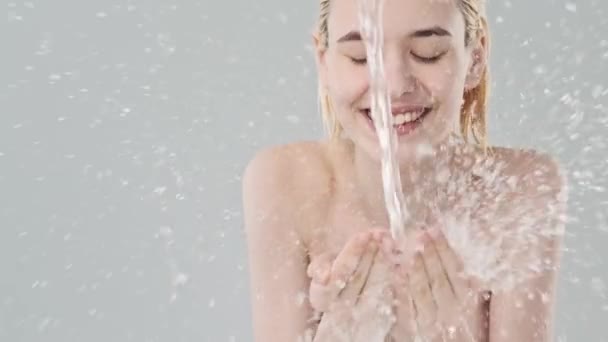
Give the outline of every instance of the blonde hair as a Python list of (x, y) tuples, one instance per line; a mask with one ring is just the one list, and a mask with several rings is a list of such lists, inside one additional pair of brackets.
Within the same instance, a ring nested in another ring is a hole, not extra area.
[[(485, 152), (487, 148), (486, 127), (487, 100), (489, 93), (489, 76), (487, 65), (483, 70), (479, 84), (474, 88), (464, 92), (459, 121), (460, 125), (460, 132), (465, 141), (467, 141), (471, 132), (477, 144), (481, 145)], [(489, 47), (488, 27), (482, 0), (458, 0), (459, 7), (465, 19), (465, 45), (472, 43), (480, 33), (486, 33), (485, 38), (486, 46)], [(319, 99), (320, 109), (326, 133), (333, 139), (340, 136), (342, 129), (332, 110), (330, 98), (323, 86), (319, 83)], [(318, 24), (318, 37), (320, 45), (327, 49), (328, 46), (328, 19), (330, 11), (330, 0), (320, 0), (320, 12)]]

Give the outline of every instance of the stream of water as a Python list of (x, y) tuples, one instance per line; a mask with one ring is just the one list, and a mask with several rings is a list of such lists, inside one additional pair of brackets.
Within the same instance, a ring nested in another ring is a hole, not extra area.
[(398, 138), (393, 126), (393, 117), (391, 113), (391, 106), (383, 63), (383, 35), (382, 22), (383, 0), (359, 0), (359, 13), (360, 27), (367, 53), (367, 62), (370, 73), (371, 105), (371, 114), (378, 138), (382, 153), (382, 174), (385, 202), (390, 222), (390, 230), (394, 240), (401, 241), (404, 236), (406, 223), (409, 218), (409, 213), (405, 205), (396, 153), (398, 146)]

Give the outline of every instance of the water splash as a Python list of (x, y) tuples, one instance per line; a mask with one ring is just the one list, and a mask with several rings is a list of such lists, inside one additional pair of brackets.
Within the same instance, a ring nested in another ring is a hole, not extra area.
[(370, 73), (371, 105), (371, 114), (378, 138), (382, 153), (382, 178), (384, 190), (384, 195), (390, 223), (390, 230), (393, 238), (398, 241), (403, 241), (405, 233), (405, 224), (410, 216), (405, 204), (398, 164), (395, 154), (398, 142), (396, 133), (393, 127), (393, 117), (391, 113), (391, 105), (384, 71), (383, 58), (383, 32), (381, 24), (384, 0), (359, 0), (359, 17), (361, 32), (366, 49), (367, 57), (367, 63)]
[[(371, 104), (371, 116), (378, 137), (382, 155), (381, 163), (382, 169), (382, 177), (385, 202), (389, 218), (391, 236), (398, 241), (403, 241), (405, 236), (407, 223), (410, 218), (410, 214), (406, 207), (396, 153), (398, 146), (398, 138), (396, 132), (393, 128), (393, 117), (391, 111), (390, 97), (386, 80), (383, 61), (383, 32), (382, 21), (384, 0), (358, 0), (360, 28), (366, 48), (367, 62), (370, 74)], [(467, 337), (472, 341), (476, 341), (467, 322), (461, 321)], [(420, 332), (418, 327), (414, 337), (415, 341), (424, 341), (428, 340)], [(374, 341), (384, 341), (386, 337), (376, 336)], [(436, 333), (442, 333), (441, 329)]]
[[(547, 256), (543, 242), (563, 235), (561, 223), (547, 221), (545, 217), (554, 217), (559, 209), (559, 200), (550, 194), (553, 187), (549, 169), (538, 165), (531, 171), (529, 161), (523, 160), (515, 167), (522, 167), (521, 177), (513, 176), (513, 171), (507, 172), (505, 160), (475, 153), (461, 138), (449, 142), (451, 159), (460, 160), (460, 172), (449, 173), (436, 179), (421, 180), (420, 187), (438, 189), (435, 200), (441, 205), (433, 210), (451, 247), (462, 259), (466, 274), (497, 290), (509, 290), (533, 276), (556, 268)], [(383, 0), (358, 0), (358, 13), (361, 31), (367, 54), (367, 64), (370, 76), (371, 114), (382, 153), (381, 166), (385, 203), (388, 214), (391, 234), (396, 241), (403, 241), (411, 218), (406, 207), (396, 155), (398, 140), (396, 132), (393, 127), (390, 98), (383, 65)], [(527, 189), (533, 186), (538, 187), (534, 196), (517, 197), (517, 204), (509, 196), (521, 189)], [(460, 324), (466, 338), (472, 341), (476, 339), (467, 321), (462, 319)], [(447, 160), (437, 160), (437, 167), (449, 171)], [(539, 197), (546, 198), (549, 202), (539, 207)], [(478, 180), (473, 183), (471, 175), (476, 175)], [(563, 191), (558, 197), (565, 196)]]

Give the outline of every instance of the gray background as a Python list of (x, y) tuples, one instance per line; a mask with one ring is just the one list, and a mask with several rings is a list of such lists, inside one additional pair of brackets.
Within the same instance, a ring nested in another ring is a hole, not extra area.
[[(8, 3), (7, 37), (2, 49), (3, 74), (8, 86), (3, 92), (0, 127), (0, 341), (251, 341), (246, 248), (242, 226), (240, 176), (247, 161), (262, 146), (322, 136), (316, 104), (316, 78), (309, 37), (317, 11), (317, 1), (113, 1), (37, 1)], [(572, 1), (538, 0), (489, 1), (489, 17), (493, 34), (491, 62), (493, 86), (489, 132), (492, 144), (532, 147), (555, 154), (567, 168), (572, 188), (567, 242), (560, 279), (557, 330), (560, 341), (608, 341), (608, 250), (608, 111), (608, 21), (608, 2), (601, 0)]]

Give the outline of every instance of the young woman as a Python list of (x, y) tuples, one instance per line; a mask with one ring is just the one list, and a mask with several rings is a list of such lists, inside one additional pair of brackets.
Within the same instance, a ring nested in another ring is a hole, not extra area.
[[(384, 6), (384, 65), (398, 140), (397, 154), (407, 210), (411, 214), (405, 241), (394, 241), (388, 233), (389, 222), (383, 195), (379, 141), (370, 116), (370, 82), (363, 39), (359, 29), (357, 0), (321, 0), (319, 21), (314, 37), (321, 103), (329, 139), (276, 146), (260, 151), (247, 166), (243, 179), (244, 212), (249, 251), (255, 341), (413, 341), (417, 336), (430, 341), (552, 341), (552, 311), (561, 232), (564, 226), (565, 184), (556, 163), (548, 156), (532, 151), (487, 146), (485, 139), (488, 33), (482, 0), (386, 0)], [(476, 142), (467, 141), (471, 132)]]

